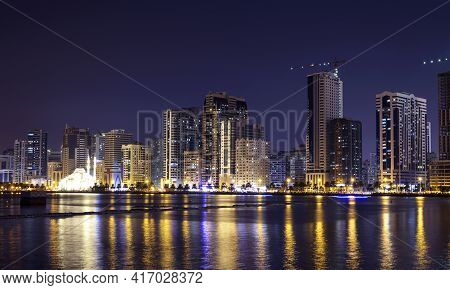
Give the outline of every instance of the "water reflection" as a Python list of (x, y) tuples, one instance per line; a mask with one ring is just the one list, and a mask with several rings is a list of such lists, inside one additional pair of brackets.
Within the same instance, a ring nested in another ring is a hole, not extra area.
[(390, 220), (390, 197), (384, 196), (386, 197), (382, 197), (381, 203), (382, 205), (381, 216), (381, 220), (380, 251), (380, 269), (393, 269), (394, 265), (393, 251), (392, 246), (393, 248), (392, 242)]
[(291, 199), (293, 197), (287, 194), (286, 199), (285, 211), (284, 230), (284, 262), (283, 269), (294, 269), (296, 268), (295, 239), (293, 228)]
[(327, 265), (327, 248), (325, 234), (324, 224), (323, 207), (322, 196), (316, 196), (315, 222), (314, 227), (314, 235), (315, 239), (314, 244), (314, 261), (315, 269), (326, 269)]
[[(56, 218), (32, 218), (2, 219), (0, 225), (0, 266), (4, 266), (21, 257), (29, 250), (47, 243), (33, 254), (13, 265), (10, 269), (205, 269), (298, 269), (302, 268), (329, 269), (393, 269), (426, 269), (443, 267), (431, 261), (430, 256), (448, 266), (449, 252), (448, 231), (450, 227), (448, 217), (449, 202), (445, 199), (421, 198), (385, 198), (349, 199), (345, 207), (325, 197), (273, 196), (149, 195), (136, 196), (84, 195), (71, 198), (67, 196), (59, 196), (50, 203), (47, 209), (55, 213), (63, 209), (76, 212), (107, 207), (115, 197), (116, 209), (139, 208), (204, 205), (227, 206), (223, 208), (166, 210), (154, 210), (113, 215), (106, 214)], [(415, 247), (414, 253), (405, 244), (398, 241), (395, 237), (399, 237)], [(231, 204), (252, 204), (247, 207), (229, 207)], [(273, 202), (262, 206), (252, 205)], [(128, 199), (123, 204), (118, 201)]]
[(416, 198), (417, 210), (416, 233), (416, 269), (426, 269), (429, 263), (428, 252), (428, 247), (425, 235), (424, 224), (424, 218), (423, 214), (424, 208), (424, 201), (422, 197)]
[(267, 231), (266, 226), (263, 215), (263, 208), (258, 206), (257, 211), (257, 220), (255, 225), (256, 229), (256, 269), (268, 269), (267, 241)]
[(235, 207), (230, 209), (220, 209), (216, 211), (216, 215), (215, 224), (217, 235), (216, 239), (217, 249), (217, 253), (215, 269), (236, 269), (237, 267), (238, 256), (239, 252), (238, 247), (238, 236), (237, 232), (236, 211)]
[(349, 203), (348, 214), (348, 224), (347, 233), (348, 231), (347, 240), (347, 259), (346, 264), (349, 269), (359, 269), (360, 265), (360, 251), (358, 238), (357, 225), (357, 216), (355, 208), (356, 203), (354, 199), (350, 199)]

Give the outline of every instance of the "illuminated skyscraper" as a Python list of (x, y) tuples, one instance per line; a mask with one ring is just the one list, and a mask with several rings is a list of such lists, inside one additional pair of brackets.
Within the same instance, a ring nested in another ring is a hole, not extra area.
[(132, 134), (126, 132), (122, 129), (116, 129), (105, 133), (104, 165), (106, 181), (107, 184), (116, 186), (122, 183), (122, 168), (123, 164), (122, 145), (132, 144)]
[(234, 180), (232, 183), (237, 187), (242, 187), (243, 185), (250, 184), (251, 186), (260, 188), (269, 185), (269, 175), (270, 163), (269, 158), (270, 146), (268, 142), (263, 139), (238, 139), (236, 142), (236, 171)]
[(425, 182), (426, 174), (426, 148), (427, 144), (426, 135), (427, 107), (426, 99), (416, 97), (412, 94), (387, 92), (386, 91), (376, 95), (376, 121), (377, 157), (379, 164), (379, 174), (380, 182), (387, 183), (398, 186), (412, 185), (416, 185), (421, 181)]
[(230, 184), (235, 173), (236, 153), (236, 143), (238, 127), (242, 125), (247, 117), (247, 104), (244, 99), (227, 95), (225, 92), (209, 92), (205, 98), (202, 116), (202, 132), (201, 136), (202, 140), (201, 146), (202, 154), (202, 185), (210, 185), (216, 187), (223, 183)]
[(150, 147), (139, 144), (129, 144), (127, 145), (122, 145), (123, 165), (123, 183), (129, 186), (147, 183), (148, 185), (150, 182), (151, 176), (150, 172), (151, 168)]
[(329, 180), (328, 147), (328, 130), (329, 122), (334, 119), (343, 117), (343, 83), (335, 73), (327, 72), (322, 72), (307, 76), (308, 92), (308, 111), (309, 109), (306, 143), (307, 182), (312, 186), (317, 185), (318, 187), (322, 186)]
[(450, 71), (448, 72), (438, 74), (438, 98), (439, 120), (439, 160), (450, 160)]
[(77, 128), (71, 128), (66, 125), (64, 131), (62, 151), (62, 174), (63, 178), (73, 173), (76, 168), (80, 168), (87, 169), (87, 162), (88, 158), (92, 161), (93, 159), (91, 155), (92, 153), (92, 138), (89, 129)]
[(200, 133), (200, 109), (196, 108), (187, 108), (185, 109), (169, 109), (164, 112), (163, 135), (163, 175), (164, 183), (170, 186), (173, 184), (178, 185), (183, 185), (184, 167), (184, 151), (195, 151), (200, 149), (201, 140)]
[(15, 140), (14, 145), (14, 156), (13, 163), (14, 161), (13, 170), (13, 182), (16, 183), (22, 183), (26, 181), (26, 155), (27, 141), (23, 140)]
[(360, 121), (355, 121), (341, 118), (330, 121), (329, 126), (328, 142), (329, 146), (328, 149), (330, 180), (335, 182), (337, 184), (351, 184), (357, 181), (361, 181), (362, 161), (362, 125)]
[(40, 129), (28, 131), (26, 141), (27, 141), (25, 163), (26, 161), (26, 179), (32, 179), (36, 178), (47, 179), (47, 133)]
[(201, 152), (200, 150), (196, 150), (194, 151), (185, 151), (184, 154), (184, 176), (183, 180), (184, 184), (187, 184), (191, 187), (195, 185), (198, 189), (201, 179)]

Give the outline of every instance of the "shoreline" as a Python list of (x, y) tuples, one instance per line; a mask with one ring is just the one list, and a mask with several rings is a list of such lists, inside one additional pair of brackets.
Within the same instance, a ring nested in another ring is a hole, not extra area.
[(224, 191), (212, 192), (202, 192), (180, 191), (154, 192), (139, 191), (127, 192), (106, 192), (84, 191), (72, 191), (68, 192), (58, 191), (36, 191), (8, 192), (4, 191), (0, 193), (0, 198), (20, 198), (24, 192), (28, 198), (33, 198), (34, 193), (37, 197), (41, 197), (44, 193), (48, 197), (56, 194), (88, 194), (111, 195), (149, 195), (147, 194), (156, 195), (193, 195), (197, 194), (210, 195), (233, 195), (240, 196), (244, 195), (255, 196), (265, 196), (269, 195), (278, 196), (315, 196), (334, 197), (338, 196), (343, 197), (381, 197), (385, 196), (392, 197), (433, 197), (448, 198), (450, 197), (450, 193), (396, 193), (392, 192), (384, 193), (379, 192), (365, 193), (350, 193), (328, 192), (284, 192), (280, 191), (276, 192), (252, 192), (240, 193)]

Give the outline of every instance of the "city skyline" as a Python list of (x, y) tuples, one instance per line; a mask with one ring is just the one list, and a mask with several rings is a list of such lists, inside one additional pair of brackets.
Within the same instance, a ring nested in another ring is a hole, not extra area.
[[(202, 98), (207, 91), (226, 91), (231, 94), (245, 97), (251, 108), (263, 111), (305, 85), (304, 76), (310, 72), (288, 70), (292, 65), (324, 61), (335, 58), (350, 58), (371, 45), (373, 39), (381, 39), (437, 5), (438, 0), (415, 5), (388, 23), (373, 22), (379, 13), (398, 15), (405, 5), (399, 2), (394, 5), (381, 2), (367, 11), (345, 10), (344, 5), (329, 3), (320, 12), (336, 25), (337, 35), (326, 33), (325, 24), (320, 24), (316, 31), (308, 31), (307, 23), (314, 21), (308, 12), (317, 9), (316, 4), (302, 4), (299, 18), (292, 15), (299, 4), (289, 3), (284, 7), (276, 7), (277, 16), (269, 3), (254, 5), (240, 3), (205, 5), (192, 16), (200, 14), (208, 19), (216, 13), (221, 15), (233, 8), (243, 8), (236, 11), (236, 25), (213, 24), (209, 29), (200, 22), (178, 13), (168, 16), (165, 4), (155, 5), (156, 19), (138, 13), (137, 19), (142, 20), (142, 25), (129, 18), (124, 19), (120, 31), (104, 27), (113, 20), (105, 15), (95, 18), (82, 10), (75, 9), (70, 15), (74, 17), (83, 16), (89, 25), (96, 25), (103, 35), (100, 39), (94, 37), (99, 30), (91, 31), (81, 28), (82, 35), (77, 34), (58, 17), (51, 19), (49, 14), (38, 11), (34, 4), (18, 6), (33, 17), (71, 39), (158, 92), (181, 107), (190, 107), (194, 98), (200, 106)], [(1, 94), (11, 102), (10, 106), (15, 108), (24, 103), (31, 105), (21, 108), (22, 118), (6, 129), (0, 141), (0, 149), (10, 148), (16, 136), (24, 135), (31, 123), (48, 131), (50, 148), (58, 148), (61, 139), (55, 137), (62, 129), (62, 124), (68, 123), (77, 127), (101, 131), (122, 127), (136, 136), (135, 119), (137, 110), (151, 109), (159, 111), (172, 107), (159, 98), (100, 64), (33, 23), (29, 23), (14, 11), (5, 6), (0, 11), (13, 30), (22, 35), (37, 33), (45, 45), (35, 46), (34, 55), (25, 54), (21, 48), (11, 51), (9, 45), (1, 48), (5, 65), (12, 69), (9, 74), (2, 75), (5, 85)], [(445, 17), (440, 17), (450, 8), (444, 7), (432, 17), (428, 17), (415, 24), (415, 29), (408, 29), (352, 62), (343, 66), (339, 73), (345, 84), (344, 95), (345, 116), (363, 122), (364, 131), (374, 132), (373, 115), (374, 94), (385, 90), (411, 93), (427, 99), (430, 119), (432, 123), (433, 136), (437, 136), (437, 109), (436, 73), (448, 70), (448, 64), (423, 65), (422, 61), (448, 56), (449, 45), (439, 39), (440, 32), (445, 33)], [(148, 24), (162, 24), (160, 18), (183, 16), (172, 25), (178, 29), (180, 23), (187, 23), (185, 36), (178, 31), (170, 39)], [(306, 92), (302, 91), (274, 109), (285, 111), (291, 109), (302, 110), (306, 104)], [(375, 149), (375, 134), (367, 135), (363, 142), (363, 155), (365, 160)], [(280, 19), (281, 23), (271, 29), (260, 21), (269, 17)], [(223, 48), (210, 51), (199, 44), (203, 40), (213, 40), (214, 48), (224, 44)], [(2, 114), (2, 122), (16, 118), (17, 113), (10, 110)], [(120, 48), (109, 49), (115, 39), (127, 39)], [(5, 41), (17, 47), (18, 39), (8, 34)], [(140, 4), (126, 9), (148, 11), (146, 4)], [(186, 42), (179, 48), (173, 42), (190, 37), (192, 41)], [(34, 45), (34, 37), (24, 37), (24, 44)], [(106, 9), (113, 13), (123, 7), (112, 5)], [(413, 50), (404, 48), (411, 40), (415, 40)], [(167, 53), (175, 58), (157, 58), (170, 48)], [(64, 12), (66, 7), (54, 4), (56, 11)], [(138, 38), (147, 28), (149, 37), (144, 39)], [(217, 39), (214, 32), (219, 29), (224, 39)], [(40, 79), (32, 78), (34, 70), (39, 70)], [(56, 111), (50, 109), (57, 101), (61, 104)], [(247, 17), (256, 20), (258, 25), (246, 22)], [(135, 34), (126, 34), (129, 29), (139, 28)], [(437, 140), (433, 137), (433, 150), (437, 152)], [(107, 112), (120, 111), (121, 118)], [(189, 5), (181, 4), (177, 7), (190, 10)], [(371, 28), (372, 23), (377, 23), (377, 32)], [(136, 48), (138, 44), (149, 53)], [(361, 27), (353, 28), (356, 20)], [(284, 35), (277, 33), (282, 27)], [(80, 116), (81, 109), (87, 113)], [(322, 39), (318, 33), (327, 36)], [(305, 35), (296, 41), (298, 35)], [(160, 46), (154, 46), (154, 39)], [(428, 33), (431, 28), (435, 35)], [(92, 11), (98, 8), (95, 3)]]

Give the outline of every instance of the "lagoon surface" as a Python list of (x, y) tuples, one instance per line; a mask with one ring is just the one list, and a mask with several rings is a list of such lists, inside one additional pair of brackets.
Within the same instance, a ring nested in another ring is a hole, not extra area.
[[(450, 198), (428, 197), (337, 197), (281, 195), (148, 194), (66, 194), (52, 194), (46, 206), (20, 207), (17, 199), (0, 198), (0, 249), (0, 267), (8, 269), (450, 269)], [(91, 213), (66, 217), (57, 213)], [(92, 214), (106, 210), (115, 212)], [(37, 215), (30, 218), (23, 215)]]

